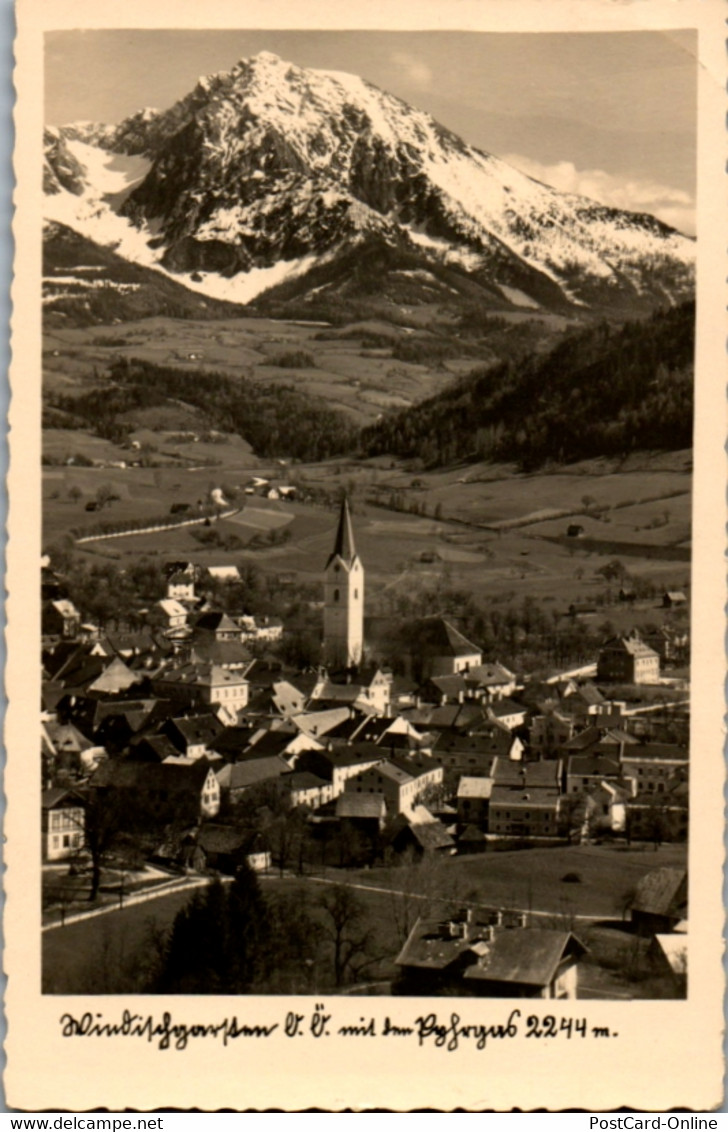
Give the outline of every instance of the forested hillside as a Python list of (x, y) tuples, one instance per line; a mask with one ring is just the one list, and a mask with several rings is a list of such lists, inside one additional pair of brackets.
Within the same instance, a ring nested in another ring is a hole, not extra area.
[(118, 418), (135, 409), (165, 404), (169, 400), (190, 404), (203, 411), (210, 426), (237, 433), (251, 445), (256, 454), (265, 457), (285, 456), (307, 461), (315, 461), (352, 450), (356, 446), (357, 432), (343, 413), (329, 408), (324, 400), (298, 390), (291, 385), (256, 382), (240, 377), (233, 379), (215, 372), (179, 369), (136, 359), (119, 359), (109, 369), (109, 384), (77, 396), (48, 395), (48, 407), (66, 414), (67, 427), (91, 427), (99, 436), (119, 441), (132, 427)]
[(367, 455), (391, 454), (406, 458), (419, 457), (430, 467), (465, 458), (515, 460), (526, 471), (551, 460), (567, 462), (595, 455), (622, 455), (638, 449), (677, 449), (692, 445), (693, 393), (694, 303), (686, 303), (645, 320), (616, 327), (603, 323), (565, 337), (548, 355), (477, 369), (441, 393), (413, 407), (391, 415), (362, 431), (362, 448)]

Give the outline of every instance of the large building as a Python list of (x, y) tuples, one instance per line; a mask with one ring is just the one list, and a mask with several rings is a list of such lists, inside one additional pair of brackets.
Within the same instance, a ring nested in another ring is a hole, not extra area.
[(348, 501), (345, 497), (342, 503), (334, 546), (325, 567), (324, 588), (324, 662), (330, 669), (342, 669), (358, 666), (362, 660), (363, 648), (364, 582), (364, 569), (355, 547)]
[(650, 684), (659, 682), (660, 670), (660, 655), (642, 641), (637, 632), (633, 631), (628, 637), (616, 637), (606, 642), (599, 653), (597, 669), (597, 680), (613, 683)]

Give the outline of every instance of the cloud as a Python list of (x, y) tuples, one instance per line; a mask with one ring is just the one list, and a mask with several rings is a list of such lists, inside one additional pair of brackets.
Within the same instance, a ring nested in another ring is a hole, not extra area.
[(403, 70), (407, 79), (412, 85), (421, 89), (430, 89), (432, 84), (432, 72), (428, 66), (411, 54), (403, 52), (394, 52), (389, 56), (392, 63)]
[(571, 162), (563, 161), (552, 164), (544, 164), (522, 155), (510, 154), (503, 159), (531, 176), (561, 191), (579, 194), (609, 206), (639, 212), (646, 212), (687, 234), (695, 234), (695, 205), (691, 196), (686, 192), (654, 181), (622, 178), (599, 169), (580, 170)]

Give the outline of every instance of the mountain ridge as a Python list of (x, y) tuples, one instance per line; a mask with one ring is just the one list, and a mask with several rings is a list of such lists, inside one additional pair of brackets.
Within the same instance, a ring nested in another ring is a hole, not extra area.
[(613, 209), (573, 194), (563, 194), (527, 176), (495, 156), (471, 146), (430, 116), (357, 76), (300, 68), (264, 51), (227, 71), (200, 78), (194, 88), (167, 111), (141, 110), (115, 126), (85, 123), (61, 127), (48, 151), (49, 182), (70, 196), (57, 171), (83, 164), (91, 149), (106, 156), (90, 163), (138, 162), (123, 198), (110, 205), (102, 188), (94, 204), (109, 211), (108, 224), (123, 229), (121, 254), (142, 256), (191, 288), (224, 298), (251, 298), (297, 274), (304, 290), (308, 271), (374, 238), (409, 250), (427, 264), (456, 264), (494, 292), (493, 305), (555, 309), (646, 312), (690, 297), (693, 283), (694, 242), (650, 215)]

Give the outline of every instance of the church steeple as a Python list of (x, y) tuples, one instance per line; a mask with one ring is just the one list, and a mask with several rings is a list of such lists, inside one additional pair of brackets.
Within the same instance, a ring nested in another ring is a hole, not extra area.
[(356, 551), (348, 502), (348, 498), (344, 496), (342, 500), (337, 531), (333, 550), (326, 567), (338, 556), (346, 565), (350, 566), (356, 556)]
[(324, 661), (331, 669), (342, 669), (358, 666), (361, 661), (363, 650), (364, 570), (356, 550), (348, 500), (344, 496), (341, 505), (333, 549), (327, 560), (324, 573)]

